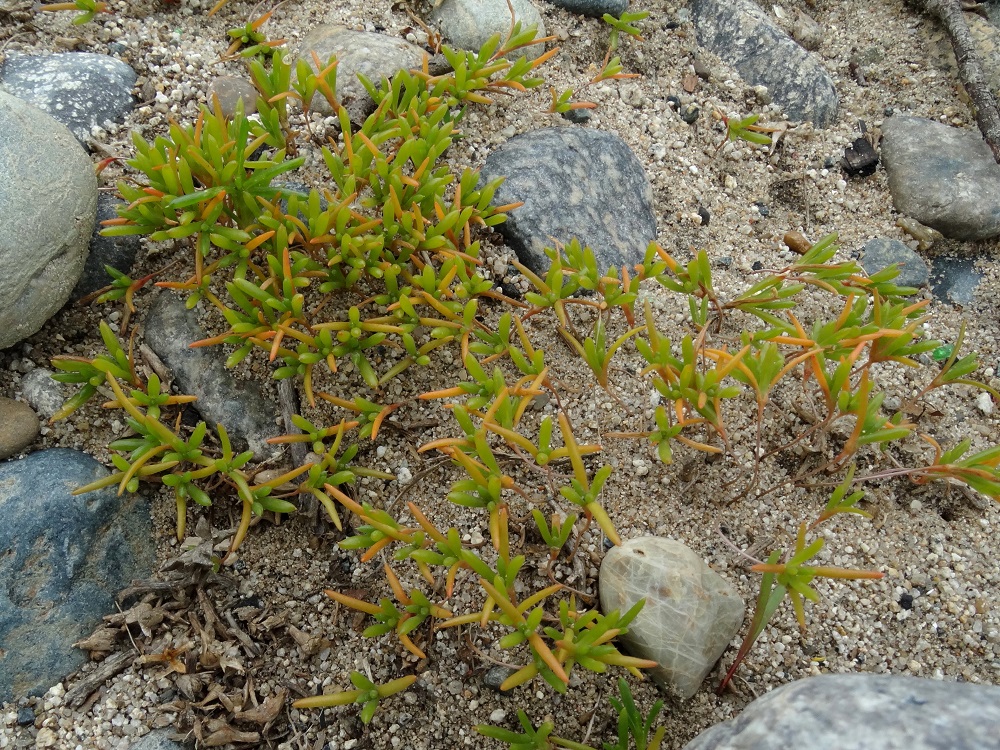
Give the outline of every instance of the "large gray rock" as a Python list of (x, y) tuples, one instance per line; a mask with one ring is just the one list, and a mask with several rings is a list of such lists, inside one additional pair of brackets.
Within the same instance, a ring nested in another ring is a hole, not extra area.
[[(399, 70), (417, 68), (421, 66), (425, 51), (403, 40), (371, 32), (355, 31), (339, 25), (321, 25), (312, 30), (301, 43), (296, 58), (305, 61), (315, 68), (311, 53), (315, 52), (324, 66), (331, 55), (338, 58), (336, 95), (341, 105), (346, 107), (353, 123), (362, 122), (374, 109), (374, 102), (358, 79), (356, 74), (361, 73), (378, 87), (383, 77), (391, 79)], [(317, 93), (312, 100), (312, 109), (325, 114), (333, 113), (323, 95)]]
[(994, 161), (992, 153), (977, 131), (959, 129), (922, 118), (897, 116), (884, 120), (881, 153), (894, 206), (899, 211), (940, 232), (948, 238), (962, 240), (980, 240), (1000, 235), (1000, 166)]
[[(431, 11), (430, 18), (450, 45), (467, 50), (478, 51), (493, 34), (500, 34), (502, 40), (510, 30), (514, 21), (519, 21), (523, 30), (534, 24), (536, 28), (536, 37), (544, 37), (546, 33), (544, 22), (537, 8), (528, 0), (511, 0), (514, 13), (513, 20), (506, 0), (445, 0), (442, 4)], [(534, 59), (544, 52), (544, 45), (536, 44), (518, 51), (517, 55), (525, 54), (529, 59)]]
[(649, 671), (651, 676), (661, 685), (683, 699), (692, 697), (739, 629), (744, 616), (744, 603), (733, 586), (710, 568), (696, 553), (678, 541), (657, 537), (639, 537), (612, 548), (605, 557), (599, 574), (599, 591), (602, 610), (624, 612), (644, 598), (646, 603), (621, 640), (632, 654), (658, 662), (659, 666)]
[(0, 252), (0, 349), (11, 346), (37, 331), (67, 300), (83, 269), (95, 220), (97, 200), (97, 179), (90, 159), (67, 129), (44, 112), (16, 97), (0, 92)]
[(106, 122), (121, 123), (134, 106), (134, 100), (131, 93), (136, 81), (136, 72), (121, 60), (102, 54), (71, 52), (38, 56), (11, 54), (0, 69), (0, 85), (10, 93), (35, 105), (68, 127), (81, 143), (86, 143), (95, 126), (104, 127)]
[(710, 728), (686, 745), (684, 750), (786, 750), (790, 748), (807, 748), (811, 750), (983, 750), (1000, 748), (1000, 687), (939, 681), (903, 676), (864, 674), (838, 674), (806, 678), (780, 687), (754, 701), (736, 718)]
[(544, 252), (556, 242), (564, 244), (575, 238), (594, 250), (600, 270), (641, 262), (648, 244), (656, 238), (656, 222), (651, 189), (641, 164), (623, 140), (615, 134), (572, 126), (546, 128), (514, 137), (489, 155), (481, 172), (481, 184), (499, 177), (507, 178), (495, 193), (493, 203), (499, 205), (523, 201), (524, 205), (508, 214), (506, 221), (497, 227), (525, 265), (543, 274), (551, 262)]
[(168, 292), (158, 296), (150, 308), (145, 324), (145, 341), (171, 370), (180, 392), (198, 397), (193, 405), (212, 429), (221, 422), (238, 450), (252, 449), (258, 460), (274, 456), (281, 450), (266, 443), (267, 439), (282, 434), (277, 425), (278, 412), (276, 406), (264, 396), (256, 383), (238, 380), (225, 366), (226, 355), (221, 346), (190, 348), (190, 344), (209, 337), (199, 325), (197, 313), (187, 309), (183, 301)]
[(84, 663), (86, 655), (71, 644), (94, 631), (104, 615), (113, 613), (116, 593), (134, 580), (151, 576), (155, 554), (148, 503), (140, 494), (118, 496), (114, 487), (76, 497), (71, 492), (108, 474), (107, 469), (85, 454), (64, 448), (35, 452), (25, 458), (0, 464), (0, 550), (0, 653), (0, 702), (40, 694)]
[(750, 0), (691, 0), (690, 6), (695, 24), (698, 42), (735, 68), (745, 82), (753, 86), (766, 85), (774, 102), (780, 104), (788, 117), (794, 120), (810, 120), (818, 127), (826, 127), (834, 121), (839, 104), (839, 98), (831, 78), (816, 55), (808, 52), (780, 29), (760, 6)]

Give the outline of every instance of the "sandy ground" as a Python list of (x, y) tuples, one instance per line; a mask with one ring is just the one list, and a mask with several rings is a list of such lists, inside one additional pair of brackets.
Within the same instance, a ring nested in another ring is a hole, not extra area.
[[(510, 724), (521, 707), (537, 722), (552, 717), (561, 735), (595, 744), (610, 739), (615, 674), (582, 676), (565, 697), (535, 684), (503, 696), (485, 687), (481, 678), (494, 661), (516, 663), (524, 656), (495, 648), (496, 631), (442, 632), (425, 646), (429, 658), (419, 664), (393, 640), (361, 638), (359, 621), (320, 593), (329, 586), (377, 598), (388, 593), (380, 566), (364, 565), (335, 546), (339, 536), (294, 520), (256, 525), (234, 564), (200, 601), (193, 593), (151, 600), (164, 618), (146, 634), (134, 627), (123, 647), (149, 655), (186, 647), (192, 673), (180, 679), (163, 664), (128, 667), (77, 710), (61, 705), (78, 674), (30, 704), (38, 716), (33, 727), (16, 726), (17, 704), (0, 709), (0, 747), (119, 748), (151, 727), (169, 726), (208, 738), (234, 715), (285, 691), (291, 698), (347, 685), (350, 669), (383, 681), (418, 668), (418, 687), (386, 704), (366, 730), (351, 710), (297, 712), (283, 704), (269, 725), (233, 722), (233, 729), (260, 733), (261, 744), (286, 749), (491, 746), (471, 730), (477, 722)], [(814, 239), (836, 230), (844, 258), (878, 235), (908, 240), (896, 223), (883, 171), (865, 179), (847, 179), (836, 165), (861, 120), (877, 127), (888, 109), (974, 128), (957, 83), (928, 52), (936, 27), (898, 0), (788, 0), (783, 11), (808, 10), (826, 31), (820, 54), (841, 95), (841, 116), (829, 130), (794, 129), (775, 154), (737, 143), (713, 158), (723, 132), (712, 111), (781, 121), (724, 63), (697, 48), (683, 2), (637, 0), (633, 9), (649, 10), (642, 44), (626, 43), (621, 53), (625, 70), (644, 73), (642, 79), (583, 86), (598, 68), (608, 42), (605, 25), (541, 3), (546, 24), (563, 49), (542, 73), (558, 91), (570, 87), (599, 105), (589, 126), (619, 133), (643, 163), (654, 189), (661, 244), (682, 259), (703, 248), (714, 261), (717, 287), (725, 295), (742, 288), (753, 261), (780, 268), (789, 258), (780, 237), (793, 228)], [(821, 672), (869, 671), (991, 683), (1000, 677), (998, 506), (955, 487), (894, 481), (869, 484), (865, 505), (873, 521), (849, 517), (828, 526), (825, 563), (884, 571), (881, 582), (817, 584), (823, 601), (807, 609), (808, 632), (800, 635), (790, 610), (779, 611), (728, 694), (712, 692), (740, 639), (692, 700), (663, 709), (667, 748), (680, 748), (700, 730), (738, 713), (756, 695), (787, 682)], [(821, 493), (789, 490), (740, 496), (737, 491), (752, 468), (753, 406), (729, 412), (734, 451), (717, 462), (681, 448), (673, 465), (660, 465), (648, 444), (602, 437), (607, 432), (649, 429), (652, 386), (635, 375), (641, 362), (630, 346), (615, 359), (617, 401), (599, 389), (558, 338), (550, 321), (538, 320), (530, 332), (546, 349), (580, 440), (603, 443), (603, 460), (616, 468), (602, 498), (623, 537), (660, 533), (686, 542), (753, 601), (758, 580), (720, 533), (754, 556), (787, 544), (800, 521), (813, 518), (826, 499)], [(128, 156), (133, 129), (148, 139), (165, 132), (168, 117), (191, 122), (212, 76), (240, 73), (240, 63), (218, 61), (228, 42), (224, 32), (268, 9), (235, 0), (213, 19), (197, 0), (178, 4), (115, 2), (115, 15), (82, 27), (71, 26), (67, 14), (45, 14), (0, 28), (0, 51), (41, 53), (73, 48), (106, 53), (111, 42), (126, 42), (123, 58), (137, 70), (142, 104), (104, 143), (111, 154)], [(475, 541), (487, 533), (480, 519), (442, 501), (456, 472), (416, 447), (458, 429), (439, 405), (413, 402), (415, 394), (453, 383), (454, 363), (444, 356), (404, 381), (393, 381), (386, 398), (407, 402), (376, 447), (364, 444), (360, 462), (414, 481), (361, 481), (357, 495), (377, 505), (410, 500)], [(410, 14), (428, 10), (385, 0), (291, 0), (280, 7), (264, 29), (293, 43), (319, 23), (341, 23), (423, 42), (427, 38)], [(21, 375), (59, 353), (95, 353), (98, 320), (112, 309), (68, 307), (26, 343), (0, 353), (0, 394), (17, 397)], [(545, 89), (471, 111), (449, 159), (475, 167), (505, 138), (554, 123)], [(974, 303), (965, 310), (933, 302), (930, 335), (951, 342), (966, 318), (968, 347), (981, 352), (980, 378), (998, 388), (1000, 277), (990, 261)], [(976, 392), (961, 388), (931, 396), (918, 425), (946, 445), (968, 436), (981, 448), (999, 435), (996, 416), (977, 409)], [(82, 449), (108, 463), (107, 444), (121, 424), (90, 405), (72, 419), (47, 429), (33, 449), (61, 446)], [(582, 591), (594, 593), (603, 540), (588, 531), (574, 563), (560, 564), (556, 574)], [(155, 518), (161, 560), (177, 557), (172, 502), (157, 495)], [(885, 367), (880, 383), (897, 405), (931, 376)], [(229, 615), (254, 645), (204, 638), (208, 604), (223, 621)], [(681, 331), (686, 308), (668, 293), (650, 289), (651, 300), (665, 330)], [(767, 418), (764, 433), (780, 443), (795, 425), (790, 389)], [(996, 243), (939, 242), (927, 256), (992, 258)], [(187, 255), (151, 245), (144, 249), (135, 277)], [(780, 484), (803, 458), (793, 455), (764, 465), (761, 488)], [(665, 103), (669, 95), (700, 106), (701, 119), (689, 126)], [(220, 501), (209, 517), (217, 530), (235, 525), (237, 505)], [(509, 253), (498, 239), (487, 242), (487, 266), (504, 271)], [(351, 394), (352, 374), (343, 372), (321, 387)], [(545, 550), (528, 534), (524, 551), (543, 568)], [(539, 480), (513, 461), (508, 470), (532, 490)], [(863, 454), (858, 473), (886, 467), (875, 454)], [(646, 707), (656, 698), (650, 684), (635, 685), (636, 698)], [(866, 85), (860, 85), (850, 70), (851, 59), (865, 61)], [(475, 605), (461, 587), (451, 603), (456, 612)], [(263, 359), (248, 362), (240, 376), (255, 377), (267, 368)], [(900, 460), (921, 461), (927, 451), (916, 444)], [(694, 76), (694, 57), (709, 71), (708, 81)], [(309, 419), (335, 421), (331, 412), (305, 411)], [(113, 166), (104, 175), (109, 190), (118, 174)], [(711, 213), (707, 227), (698, 216), (699, 206)], [(525, 584), (546, 580), (533, 569)]]

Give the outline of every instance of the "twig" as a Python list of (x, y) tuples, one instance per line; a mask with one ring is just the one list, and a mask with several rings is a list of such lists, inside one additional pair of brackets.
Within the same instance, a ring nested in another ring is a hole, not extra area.
[(98, 689), (109, 679), (113, 677), (131, 665), (135, 657), (130, 651), (123, 650), (109, 656), (91, 673), (85, 676), (68, 690), (63, 701), (71, 708), (76, 708), (83, 704), (91, 693)]
[(959, 71), (959, 78), (973, 102), (977, 124), (996, 161), (1000, 164), (1000, 110), (993, 94), (987, 84), (981, 61), (977, 53), (958, 0), (917, 0), (926, 11), (937, 17), (949, 35), (955, 54)]

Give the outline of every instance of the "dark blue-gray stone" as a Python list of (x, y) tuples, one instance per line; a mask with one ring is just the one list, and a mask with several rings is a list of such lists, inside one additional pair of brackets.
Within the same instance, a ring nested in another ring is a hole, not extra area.
[(889, 189), (896, 209), (952, 239), (965, 240), (980, 240), (1000, 235), (1000, 168), (978, 131), (958, 129), (923, 118), (895, 116), (883, 121), (881, 154), (888, 178)]
[(46, 55), (9, 55), (0, 70), (0, 85), (9, 93), (32, 103), (69, 128), (81, 143), (86, 143), (94, 126), (104, 127), (106, 121), (121, 123), (134, 106), (132, 91), (136, 81), (136, 73), (130, 66), (120, 60), (106, 55), (91, 53), (69, 52)]
[(266, 443), (267, 439), (282, 434), (276, 423), (278, 416), (277, 407), (264, 396), (259, 386), (249, 381), (239, 380), (225, 367), (226, 353), (221, 346), (190, 348), (189, 344), (210, 337), (199, 325), (197, 312), (187, 309), (184, 302), (173, 294), (161, 293), (153, 302), (145, 322), (145, 341), (172, 371), (179, 392), (198, 397), (193, 405), (212, 429), (221, 422), (238, 450), (250, 448), (259, 460), (275, 455), (281, 450)]
[(984, 275), (974, 267), (975, 259), (940, 256), (933, 259), (933, 270), (931, 280), (932, 291), (935, 297), (945, 303), (968, 307), (973, 303), (975, 291)]
[(685, 746), (683, 750), (786, 750), (791, 747), (812, 750), (981, 750), (1000, 748), (1000, 687), (941, 681), (904, 676), (872, 674), (829, 674), (799, 680), (782, 686), (755, 700), (737, 717), (708, 729)]
[(839, 98), (831, 78), (816, 55), (808, 52), (780, 29), (760, 6), (750, 0), (691, 0), (690, 8), (693, 14), (698, 42), (735, 68), (745, 82), (753, 86), (762, 85), (767, 87), (773, 101), (781, 105), (787, 117), (793, 120), (811, 120), (816, 127), (827, 127), (835, 120), (839, 104)]
[(84, 663), (86, 655), (71, 644), (94, 631), (104, 615), (113, 613), (116, 593), (136, 579), (148, 578), (153, 570), (155, 555), (148, 502), (142, 496), (126, 493), (119, 497), (114, 487), (77, 496), (71, 494), (75, 489), (108, 475), (108, 471), (90, 456), (74, 450), (56, 449), (35, 452), (25, 458), (0, 464), (0, 551), (0, 634), (0, 702), (40, 694)]
[(66, 127), (33, 105), (0, 91), (0, 269), (0, 350), (8, 347), (38, 331), (66, 302), (84, 267), (96, 215), (97, 183), (92, 161)]
[(628, 8), (629, 0), (548, 0), (551, 4), (574, 13), (592, 17), (600, 18), (606, 13), (618, 17)]
[(89, 247), (89, 254), (81, 276), (71, 294), (71, 299), (78, 300), (110, 284), (112, 280), (104, 266), (108, 265), (125, 274), (130, 274), (140, 247), (140, 238), (136, 235), (106, 237), (101, 234), (101, 222), (119, 217), (115, 207), (127, 205), (123, 201), (110, 194), (103, 193), (98, 196), (96, 221)]
[(551, 262), (543, 251), (557, 243), (567, 244), (574, 238), (593, 249), (601, 270), (642, 262), (648, 244), (656, 238), (656, 222), (651, 189), (641, 164), (623, 140), (616, 135), (598, 130), (568, 126), (542, 129), (511, 138), (488, 156), (481, 172), (480, 185), (501, 176), (507, 178), (494, 195), (493, 205), (502, 205), (523, 201), (524, 205), (510, 212), (506, 221), (497, 227), (522, 262), (533, 271), (544, 273)]
[(900, 273), (893, 282), (899, 286), (924, 287), (929, 283), (929, 268), (924, 259), (908, 246), (899, 240), (889, 238), (877, 237), (867, 242), (862, 249), (861, 265), (868, 274), (872, 275), (893, 264), (898, 264)]

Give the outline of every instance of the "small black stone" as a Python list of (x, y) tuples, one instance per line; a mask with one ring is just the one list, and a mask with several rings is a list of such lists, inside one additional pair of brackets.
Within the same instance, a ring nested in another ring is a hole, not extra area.
[(762, 202), (755, 202), (754, 204), (756, 207), (760, 216), (765, 218), (769, 216), (770, 213), (768, 205)]
[(763, 263), (759, 261), (755, 261), (752, 265), (752, 270), (757, 271), (761, 271), (764, 267)]
[(699, 206), (697, 210), (698, 215), (701, 217), (702, 222), (702, 226), (708, 226), (710, 221), (711, 216), (709, 210), (702, 206)]
[(911, 610), (913, 605), (913, 596), (908, 593), (903, 593), (900, 597), (898, 602), (902, 609), (907, 610)]
[(841, 164), (845, 172), (851, 176), (869, 176), (874, 173), (879, 161), (879, 155), (867, 138), (859, 137), (853, 141), (852, 145), (846, 148)]
[(667, 105), (676, 111), (679, 111), (681, 104), (680, 99), (675, 96), (671, 95), (666, 97), (666, 101)]
[(698, 119), (700, 114), (700, 110), (695, 104), (689, 104), (682, 109), (680, 113), (681, 119), (688, 124), (694, 124)]
[(581, 109), (572, 109), (562, 113), (562, 117), (575, 124), (586, 124), (592, 118), (592, 113), (590, 109), (583, 108)]
[(30, 707), (26, 706), (19, 709), (17, 713), (17, 722), (19, 726), (27, 726), (33, 724), (35, 720), (35, 713)]

